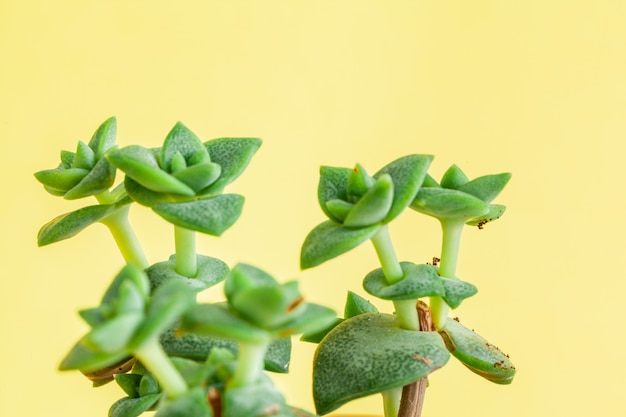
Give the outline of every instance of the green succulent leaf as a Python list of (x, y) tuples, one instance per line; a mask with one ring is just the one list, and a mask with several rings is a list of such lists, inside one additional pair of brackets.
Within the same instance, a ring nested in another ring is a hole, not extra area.
[(419, 332), (401, 329), (396, 316), (378, 313), (364, 313), (351, 318), (340, 324), (327, 335), (318, 346), (314, 359), (313, 388), (317, 414), (324, 415), (352, 400), (408, 384), (426, 376), (446, 363), (450, 356), (440, 336), (435, 332)]
[(115, 166), (136, 182), (154, 192), (176, 194), (184, 196), (194, 196), (195, 193), (193, 189), (161, 168), (153, 151), (137, 145), (132, 145), (127, 147), (115, 150), (107, 155), (108, 160)]
[(328, 218), (336, 222), (340, 223), (344, 220), (337, 217), (330, 211), (326, 205), (327, 202), (331, 200), (339, 200), (348, 201), (347, 189), (350, 176), (353, 170), (346, 168), (323, 166), (320, 169), (320, 176), (317, 193), (318, 195), (318, 201), (321, 208)]
[(156, 393), (136, 398), (131, 398), (127, 397), (119, 400), (114, 403), (109, 410), (108, 417), (137, 417), (150, 409), (158, 402), (162, 395), (161, 393)]
[(263, 270), (248, 264), (243, 263), (239, 263), (231, 270), (225, 283), (224, 289), (226, 297), (230, 302), (237, 293), (263, 286), (266, 287), (277, 286), (279, 285), (275, 278)]
[(122, 350), (108, 353), (93, 349), (88, 347), (80, 339), (74, 346), (62, 361), (58, 369), (62, 371), (69, 370), (79, 370), (85, 373), (95, 371), (118, 363), (128, 357), (130, 353)]
[(143, 299), (147, 299), (150, 292), (149, 282), (148, 281), (145, 272), (132, 264), (127, 264), (121, 269), (107, 289), (101, 300), (101, 306), (119, 305), (119, 299), (122, 292), (122, 287), (127, 284), (132, 284), (138, 291), (141, 295)]
[(85, 142), (79, 141), (77, 146), (77, 150), (72, 163), (72, 168), (80, 168), (90, 170), (95, 163), (95, 153)]
[(245, 320), (241, 318), (234, 312), (230, 310), (226, 304), (200, 304), (187, 313), (181, 322), (180, 329), (183, 334), (190, 333), (195, 333), (201, 335), (214, 336), (233, 339), (239, 341), (254, 343), (267, 343), (270, 339), (270, 334), (266, 331), (257, 327)]
[(423, 264), (419, 265), (408, 262), (400, 262), (403, 273), (403, 279), (394, 284), (389, 284), (386, 279), (382, 267), (371, 272), (364, 278), (363, 285), (364, 289), (370, 294), (382, 299), (389, 300), (408, 300), (415, 299), (427, 296), (442, 296), (445, 294), (444, 287), (437, 273), (432, 266)]
[(445, 289), (445, 295), (443, 295), (444, 301), (453, 309), (457, 308), (462, 302), (464, 300), (476, 294), (478, 290), (473, 284), (454, 278), (455, 279), (441, 277), (441, 280)]
[(187, 167), (174, 173), (174, 177), (183, 182), (196, 192), (198, 192), (207, 187), (220, 177), (221, 169), (220, 165), (213, 163), (204, 163)]
[(489, 210), (487, 213), (469, 220), (466, 224), (472, 226), (477, 226), (481, 229), (486, 223), (494, 221), (500, 218), (504, 213), (506, 209), (506, 206), (497, 204), (489, 204)]
[(427, 187), (437, 188), (441, 188), (441, 187), (437, 181), (429, 174), (427, 173), (422, 184), (422, 188)]
[(197, 255), (197, 272), (195, 278), (190, 278), (177, 273), (176, 270), (176, 255), (171, 255), (168, 261), (157, 263), (146, 269), (151, 288), (154, 290), (165, 283), (175, 279), (183, 282), (196, 292), (209, 288), (223, 281), (226, 277), (229, 271), (229, 267), (222, 261), (218, 259), (201, 255)]
[(65, 193), (64, 198), (70, 200), (77, 199), (98, 194), (108, 190), (114, 184), (116, 171), (114, 166), (105, 158), (101, 158), (76, 186), (73, 187)]
[(222, 401), (223, 417), (261, 416), (284, 417), (297, 417), (285, 403), (284, 399), (280, 392), (270, 383), (261, 382), (256, 384), (240, 387), (227, 389), (223, 394)]
[(115, 117), (110, 117), (102, 123), (94, 133), (88, 145), (93, 151), (95, 155), (95, 159), (99, 160), (104, 157), (105, 153), (106, 152), (115, 145), (116, 139), (116, 134), (117, 126)]
[(361, 197), (365, 195), (370, 188), (374, 185), (375, 181), (360, 164), (357, 164), (348, 177), (348, 181), (346, 187), (346, 191), (347, 197), (350, 203), (356, 203)]
[(377, 179), (386, 174), (391, 176), (393, 183), (394, 192), (392, 205), (383, 223), (388, 223), (395, 218), (407, 207), (411, 204), (424, 180), (433, 157), (432, 155), (417, 155), (413, 154), (402, 157), (388, 164), (375, 174), (373, 178)]
[(310, 303), (303, 303), (297, 312), (290, 315), (289, 320), (271, 330), (279, 337), (285, 337), (293, 335), (315, 333), (324, 329), (334, 323), (337, 317), (335, 312), (331, 309), (326, 307)]
[(126, 348), (127, 345), (143, 319), (143, 314), (140, 312), (121, 314), (108, 320), (91, 330), (85, 337), (82, 343), (87, 347), (105, 353), (112, 354)]
[(355, 204), (345, 218), (343, 225), (349, 228), (357, 228), (370, 226), (380, 223), (387, 215), (391, 207), (394, 197), (394, 185), (389, 175), (383, 175), (378, 178), (374, 184)]
[(366, 299), (353, 292), (349, 291), (347, 297), (344, 310), (344, 318), (347, 319), (363, 313), (371, 313), (378, 312), (378, 309)]
[(139, 386), (139, 395), (144, 396), (158, 393), (160, 392), (159, 385), (156, 379), (150, 374), (146, 374), (142, 376)]
[(326, 201), (326, 208), (331, 215), (332, 213), (333, 219), (337, 219), (341, 224), (345, 219), (354, 206), (354, 204), (346, 202), (346, 201), (338, 199), (334, 199)]
[(234, 224), (239, 217), (243, 208), (244, 200), (242, 196), (235, 194), (224, 194), (205, 199), (183, 202), (158, 204), (152, 207), (153, 210), (167, 221), (178, 226), (215, 236), (219, 236)]
[(478, 198), (462, 191), (443, 188), (426, 187), (420, 189), (410, 207), (417, 211), (441, 219), (470, 219), (487, 213), (489, 209), (487, 204)]
[(36, 179), (45, 186), (55, 190), (59, 190), (61, 192), (66, 192), (75, 186), (89, 173), (89, 169), (77, 168), (56, 168), (47, 170), (39, 171), (34, 174)]
[(290, 315), (301, 303), (302, 297), (299, 291), (297, 282), (293, 281), (282, 285), (262, 286), (251, 288), (238, 292), (231, 297), (230, 302), (231, 306), (242, 316), (252, 323), (264, 329), (271, 329), (290, 319)]
[(458, 166), (453, 164), (444, 174), (442, 178), (440, 183), (441, 187), (451, 189), (457, 189), (461, 186), (469, 181), (469, 178), (465, 174)]
[(114, 204), (89, 206), (58, 216), (43, 226), (39, 232), (37, 238), (39, 246), (44, 246), (70, 238), (76, 235), (90, 225), (99, 221), (105, 218), (128, 203), (128, 200)]
[(490, 203), (499, 194), (511, 178), (511, 173), (500, 173), (502, 174), (487, 175), (476, 178), (458, 187), (458, 190), (472, 195), (480, 199), (486, 203)]
[(318, 225), (308, 234), (302, 246), (300, 264), (302, 269), (311, 268), (338, 256), (356, 247), (370, 238), (379, 230), (380, 226), (379, 224), (356, 229), (347, 228), (332, 221), (327, 221)]
[(345, 320), (342, 318), (337, 318), (326, 327), (318, 331), (312, 332), (307, 332), (303, 333), (299, 340), (310, 343), (320, 343), (326, 335), (338, 325)]
[(139, 386), (142, 379), (143, 375), (132, 373), (128, 373), (124, 374), (115, 374), (114, 378), (116, 382), (121, 389), (126, 393), (129, 398), (136, 398), (140, 396), (139, 391)]
[(176, 124), (168, 134), (161, 149), (160, 159), (162, 168), (168, 172), (173, 172), (172, 167), (172, 162), (178, 153), (182, 155), (185, 161), (189, 162), (193, 157), (198, 158), (197, 154), (208, 154), (207, 150), (197, 136), (181, 122), (177, 122)]
[(180, 201), (188, 201), (191, 197), (153, 191), (138, 183), (128, 176), (124, 177), (124, 187), (129, 196), (136, 202), (144, 206), (151, 207), (158, 204), (175, 202)]
[(221, 169), (221, 174), (217, 180), (208, 187), (200, 192), (201, 195), (205, 195), (221, 193), (224, 188), (240, 176), (249, 164), (252, 158), (262, 144), (262, 140), (255, 138), (220, 138), (205, 142), (204, 145), (208, 151), (212, 162), (220, 165)]
[(206, 398), (206, 393), (204, 387), (197, 387), (188, 391), (184, 394), (174, 399), (169, 399), (161, 406), (159, 408), (154, 417), (214, 417)]
[(455, 320), (448, 319), (443, 329), (439, 331), (449, 351), (469, 369), (473, 372), (492, 382), (499, 384), (510, 384), (514, 377), (516, 371), (508, 356), (501, 351), (495, 346), (473, 331), (467, 328)]

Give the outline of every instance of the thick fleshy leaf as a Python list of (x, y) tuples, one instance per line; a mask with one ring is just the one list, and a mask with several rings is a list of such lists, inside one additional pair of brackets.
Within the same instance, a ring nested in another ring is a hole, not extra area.
[(89, 348), (106, 353), (114, 353), (126, 348), (126, 346), (137, 329), (143, 318), (143, 314), (139, 312), (123, 314), (108, 320), (90, 331), (83, 340), (83, 344)]
[(511, 384), (516, 371), (508, 356), (501, 351), (495, 346), (473, 331), (465, 327), (455, 320), (448, 319), (444, 328), (439, 331), (449, 351), (469, 369), (473, 372), (483, 377), (492, 382), (499, 384)]
[(73, 237), (90, 225), (103, 219), (122, 207), (125, 204), (119, 203), (118, 204), (89, 206), (58, 216), (43, 226), (40, 230), (37, 237), (39, 246), (43, 246)]
[(441, 188), (441, 187), (437, 181), (429, 174), (426, 174), (426, 175), (422, 184), (422, 188), (424, 187), (428, 187)]
[(386, 174), (391, 176), (393, 183), (394, 192), (392, 205), (388, 213), (383, 222), (388, 223), (395, 218), (407, 207), (411, 204), (424, 180), (428, 169), (433, 159), (433, 155), (418, 155), (414, 154), (402, 157), (388, 164), (375, 174), (373, 178), (377, 179)]
[(141, 326), (135, 334), (129, 346), (137, 347), (147, 340), (158, 337), (175, 323), (183, 314), (191, 309), (195, 306), (195, 292), (184, 283), (177, 280), (171, 280), (158, 287), (152, 294), (145, 318)]
[(149, 207), (159, 204), (176, 202), (179, 201), (187, 201), (191, 197), (153, 191), (143, 186), (128, 176), (124, 177), (124, 187), (129, 196), (135, 201), (140, 204)]
[(101, 305), (118, 305), (121, 289), (125, 283), (131, 283), (138, 291), (142, 295), (143, 299), (147, 299), (150, 292), (149, 282), (144, 271), (132, 264), (126, 264), (116, 276), (105, 292), (101, 300)]
[(444, 174), (440, 182), (441, 187), (451, 189), (457, 189), (461, 186), (469, 181), (469, 178), (465, 174), (458, 166), (453, 164)]
[(161, 149), (160, 162), (163, 169), (168, 172), (172, 172), (171, 165), (173, 159), (177, 153), (182, 155), (187, 162), (198, 153), (208, 153), (205, 147), (197, 136), (181, 122), (177, 122), (176, 124), (168, 134)]
[(197, 275), (193, 278), (189, 278), (177, 273), (175, 269), (176, 263), (176, 259), (175, 255), (171, 255), (168, 261), (157, 263), (146, 269), (151, 288), (154, 290), (165, 283), (175, 279), (183, 282), (196, 292), (212, 287), (225, 279), (229, 271), (229, 267), (222, 261), (218, 259), (201, 255), (197, 255)]
[(143, 396), (138, 398), (122, 398), (114, 403), (109, 410), (108, 417), (136, 417), (151, 409), (163, 395), (160, 393)]
[(326, 206), (326, 202), (337, 199), (341, 200), (348, 201), (347, 189), (349, 178), (353, 170), (347, 168), (323, 166), (320, 169), (320, 175), (317, 193), (320, 206), (324, 213), (332, 220), (336, 222), (342, 222), (343, 220), (336, 217)]
[(195, 192), (188, 186), (161, 168), (153, 151), (137, 145), (133, 145), (116, 150), (107, 155), (108, 160), (115, 166), (136, 182), (149, 189), (156, 192), (177, 194), (185, 196), (194, 196)]
[(472, 284), (455, 278), (453, 279), (441, 277), (441, 280), (445, 289), (445, 295), (443, 295), (444, 301), (453, 309), (457, 308), (461, 304), (463, 300), (476, 294), (479, 290)]
[(339, 222), (343, 222), (347, 216), (354, 206), (354, 204), (346, 202), (346, 201), (338, 199), (334, 199), (326, 201), (326, 208), (328, 212), (332, 214), (333, 218), (338, 220)]
[(70, 168), (68, 169), (60, 168), (39, 171), (34, 174), (36, 179), (45, 186), (49, 187), (56, 190), (67, 191), (77, 185), (89, 172), (89, 170), (81, 168)]
[(477, 226), (481, 229), (485, 224), (496, 220), (500, 218), (504, 213), (506, 209), (506, 206), (497, 204), (489, 204), (489, 210), (487, 213), (469, 220), (466, 224), (473, 226)]
[(143, 375), (132, 373), (127, 373), (125, 374), (116, 374), (114, 377), (115, 381), (130, 398), (135, 398), (139, 397), (139, 386), (142, 379)]
[(219, 236), (234, 224), (239, 217), (243, 208), (244, 200), (242, 196), (235, 194), (224, 194), (209, 198), (177, 203), (170, 203), (158, 204), (152, 207), (154, 211), (166, 220), (178, 226), (215, 236)]
[(370, 238), (379, 230), (380, 226), (379, 224), (356, 229), (347, 228), (332, 221), (326, 221), (315, 227), (307, 236), (302, 246), (300, 264), (302, 269), (311, 268), (351, 250)]
[(230, 302), (231, 306), (242, 316), (252, 323), (260, 327), (268, 330), (280, 325), (289, 320), (291, 315), (300, 307), (302, 299), (297, 282), (293, 281), (280, 285), (262, 286), (250, 288), (237, 292), (231, 297)]
[(194, 333), (202, 335), (222, 337), (245, 342), (258, 343), (266, 343), (270, 341), (270, 336), (268, 332), (259, 328), (240, 318), (233, 312), (228, 309), (228, 305), (223, 304), (199, 304), (183, 318), (180, 328), (183, 333)]
[(104, 385), (114, 380), (118, 375), (124, 375), (132, 369), (136, 363), (136, 358), (128, 356), (122, 359), (122, 360), (107, 366), (101, 367), (95, 370), (87, 371), (83, 370), (80, 372), (93, 382), (93, 386), (96, 387)]
[(223, 189), (241, 175), (254, 155), (262, 144), (262, 140), (255, 138), (220, 138), (205, 142), (204, 144), (210, 156), (211, 161), (221, 166), (221, 174), (219, 178), (208, 187), (200, 192), (201, 195), (214, 194), (221, 193)]
[(79, 183), (68, 191), (64, 196), (65, 199), (72, 200), (98, 194), (108, 190), (113, 184), (115, 180), (116, 170), (114, 166), (105, 158), (101, 158), (89, 172), (88, 174), (83, 177)]
[(422, 213), (441, 219), (469, 219), (487, 213), (489, 209), (487, 204), (478, 198), (464, 192), (456, 190), (441, 188), (427, 187), (419, 190), (415, 199), (411, 204), (411, 208)]
[(350, 203), (354, 203), (367, 193), (370, 188), (374, 185), (375, 181), (360, 164), (357, 164), (348, 177), (347, 190), (347, 197)]
[(386, 279), (382, 267), (371, 272), (364, 278), (363, 285), (364, 289), (370, 294), (382, 299), (389, 300), (408, 300), (415, 299), (427, 296), (440, 296), (444, 295), (444, 287), (436, 271), (429, 265), (421, 264), (419, 265), (408, 262), (400, 262), (403, 273), (403, 279), (393, 284), (389, 284)]
[(243, 263), (239, 263), (231, 270), (225, 283), (224, 290), (227, 299), (230, 301), (237, 293), (261, 286), (275, 286), (279, 285), (275, 278), (263, 270), (251, 265)]
[(191, 166), (174, 173), (173, 176), (183, 182), (197, 192), (207, 187), (215, 181), (220, 176), (221, 168), (218, 164), (212, 163), (207, 163), (205, 164), (199, 164)]
[(289, 319), (276, 328), (272, 329), (275, 335), (279, 337), (285, 337), (305, 333), (314, 333), (323, 330), (333, 323), (337, 318), (336, 314), (332, 309), (312, 303), (304, 303), (296, 313), (290, 315)]
[[(221, 337), (208, 336), (191, 333), (187, 333), (178, 335), (174, 329), (170, 329), (161, 335), (160, 341), (167, 355), (192, 359), (198, 361), (204, 361), (214, 349), (226, 349), (234, 354), (238, 353), (238, 343), (234, 340)], [(267, 350), (265, 357), (265, 369), (272, 372), (283, 373), (288, 372), (291, 353), (291, 338), (280, 338), (271, 342)]]
[(85, 142), (79, 141), (77, 146), (77, 150), (74, 158), (72, 164), (72, 168), (80, 168), (90, 170), (94, 165), (96, 161), (94, 152)]
[(263, 416), (280, 417), (297, 417), (285, 403), (284, 399), (280, 392), (270, 383), (261, 382), (256, 384), (247, 386), (228, 389), (223, 393), (222, 402), (223, 417)]
[(459, 190), (472, 195), (480, 199), (486, 203), (490, 203), (499, 194), (511, 178), (511, 173), (500, 173), (502, 174), (487, 175), (476, 178), (464, 184), (457, 189)]
[(358, 201), (350, 211), (343, 222), (344, 227), (355, 228), (370, 226), (381, 222), (385, 219), (392, 205), (394, 198), (394, 185), (389, 175), (384, 175), (379, 177), (371, 188)]
[(110, 117), (102, 123), (94, 133), (88, 144), (89, 146), (94, 152), (96, 160), (99, 160), (104, 156), (105, 152), (115, 145), (116, 139), (116, 132), (117, 126), (115, 117)]
[(301, 341), (312, 343), (320, 343), (326, 335), (338, 325), (345, 320), (341, 318), (337, 318), (331, 323), (327, 327), (315, 332), (305, 333), (300, 337)]
[(99, 351), (86, 347), (82, 340), (77, 343), (74, 346), (62, 361), (59, 366), (59, 370), (80, 370), (86, 373), (104, 368), (119, 363), (128, 357), (131, 352), (119, 351), (108, 353)]
[(197, 387), (188, 391), (184, 394), (174, 399), (167, 399), (162, 407), (161, 405), (155, 415), (155, 417), (214, 417), (206, 398), (206, 393), (204, 387)]
[(353, 292), (348, 291), (348, 295), (346, 301), (344, 309), (344, 318), (347, 319), (363, 313), (369, 313), (378, 312), (378, 309), (366, 299)]
[(148, 373), (143, 375), (140, 382), (139, 387), (139, 395), (144, 396), (159, 393), (159, 385), (155, 377)]
[(340, 324), (325, 337), (317, 348), (314, 359), (313, 389), (316, 409), (318, 414), (323, 415), (332, 411), (349, 401), (397, 387), (401, 387), (426, 376), (446, 363), (450, 356), (440, 336), (435, 332), (420, 332), (401, 329), (396, 316), (380, 313), (364, 313), (347, 320)]

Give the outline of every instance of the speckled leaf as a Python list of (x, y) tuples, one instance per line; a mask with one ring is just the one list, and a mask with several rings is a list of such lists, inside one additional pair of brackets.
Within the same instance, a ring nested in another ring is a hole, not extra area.
[(76, 186), (72, 188), (65, 193), (64, 198), (70, 200), (77, 199), (93, 195), (95, 195), (108, 190), (113, 184), (115, 180), (116, 168), (105, 158), (101, 158)]
[(363, 285), (364, 289), (370, 294), (386, 300), (409, 300), (427, 296), (440, 296), (444, 295), (444, 288), (440, 279), (436, 271), (429, 265), (419, 265), (408, 262), (401, 262), (400, 264), (404, 275), (403, 279), (394, 284), (388, 284), (381, 267), (371, 272), (364, 278)]
[(440, 336), (435, 332), (421, 332), (399, 329), (396, 316), (378, 313), (365, 313), (344, 321), (329, 333), (318, 346), (314, 359), (313, 389), (316, 409), (318, 414), (323, 415), (329, 413), (349, 401), (408, 384), (426, 376), (446, 363), (449, 355)]
[(502, 190), (511, 178), (511, 173), (500, 173), (502, 174), (487, 175), (476, 178), (464, 184), (457, 189), (459, 190), (472, 195), (480, 199), (486, 203), (490, 203)]
[(198, 153), (207, 153), (207, 151), (198, 137), (181, 122), (177, 122), (168, 134), (161, 149), (160, 162), (163, 169), (168, 172), (172, 172), (171, 165), (176, 154), (180, 153), (187, 162)]
[(504, 213), (506, 209), (506, 206), (497, 204), (489, 204), (489, 210), (487, 213), (469, 220), (466, 224), (472, 226), (477, 226), (481, 228), (487, 223), (494, 221), (500, 218)]
[(170, 203), (158, 204), (152, 207), (154, 211), (166, 220), (178, 226), (215, 236), (219, 236), (234, 224), (239, 217), (243, 208), (244, 200), (242, 196), (235, 194), (224, 194), (209, 198), (177, 203)]
[(261, 139), (255, 138), (220, 138), (208, 141), (204, 143), (212, 162), (219, 164), (221, 167), (221, 174), (219, 178), (207, 188), (202, 190), (199, 194), (203, 195), (220, 193), (227, 185), (231, 183), (241, 175), (248, 165), (254, 155), (260, 147), (262, 143)]
[(154, 417), (212, 417), (213, 414), (206, 398), (205, 387), (197, 387), (190, 390), (174, 399), (169, 399), (165, 400), (163, 405), (160, 404), (159, 408)]
[(461, 304), (463, 300), (476, 294), (478, 290), (473, 284), (457, 279), (453, 279), (441, 277), (441, 280), (445, 289), (445, 294), (443, 297), (444, 301), (453, 309), (457, 308)]
[(57, 190), (65, 192), (77, 185), (89, 172), (89, 170), (81, 168), (70, 168), (68, 169), (60, 168), (39, 171), (34, 174), (36, 179), (45, 186)]
[(473, 372), (492, 382), (499, 384), (511, 384), (516, 371), (508, 356), (498, 349), (495, 345), (491, 344), (481, 336), (452, 319), (448, 319), (444, 327), (440, 332), (448, 350), (469, 369)]
[(342, 222), (343, 220), (336, 217), (326, 206), (326, 201), (338, 199), (346, 201), (348, 200), (347, 191), (348, 181), (352, 170), (348, 168), (323, 166), (320, 169), (320, 175), (317, 192), (319, 204), (324, 213), (332, 220), (336, 222)]
[(196, 192), (198, 192), (211, 184), (220, 176), (221, 168), (218, 164), (212, 163), (206, 163), (204, 164), (199, 164), (188, 167), (178, 171), (173, 174), (175, 178), (176, 178), (183, 182)]
[(311, 268), (338, 256), (356, 247), (373, 236), (379, 229), (381, 225), (376, 225), (355, 229), (350, 229), (343, 226), (332, 221), (326, 221), (315, 227), (307, 236), (303, 244), (301, 252), (300, 264), (302, 269)]
[(366, 227), (380, 223), (387, 215), (391, 207), (394, 197), (394, 185), (389, 175), (383, 175), (377, 179), (373, 186), (356, 202), (354, 206), (347, 215), (343, 223), (344, 227), (355, 228)]
[(411, 208), (422, 213), (441, 219), (469, 219), (484, 214), (488, 212), (488, 205), (478, 198), (464, 192), (456, 190), (442, 188), (426, 187), (419, 190), (415, 199), (411, 204)]
[(375, 180), (388, 173), (392, 178), (394, 191), (393, 202), (391, 207), (383, 222), (388, 223), (399, 215), (405, 208), (409, 206), (415, 197), (426, 175), (428, 169), (433, 158), (431, 155), (414, 155), (416, 154), (402, 157), (392, 162), (384, 167), (374, 175)]
[(344, 319), (350, 318), (360, 314), (367, 313), (378, 312), (378, 309), (374, 305), (364, 298), (353, 292), (348, 291), (348, 293), (344, 309)]
[(442, 177), (440, 184), (441, 187), (451, 189), (457, 189), (461, 186), (469, 181), (469, 178), (465, 174), (458, 166), (453, 164), (453, 165), (449, 167)]
[(212, 287), (225, 279), (229, 271), (228, 266), (222, 261), (218, 259), (201, 255), (197, 255), (197, 273), (195, 278), (189, 278), (177, 273), (175, 269), (176, 263), (176, 255), (171, 255), (168, 261), (157, 263), (146, 269), (150, 284), (153, 290), (171, 280), (179, 280), (185, 283), (196, 292)]
[(147, 411), (156, 404), (163, 394), (160, 393), (143, 396), (138, 398), (123, 398), (115, 402), (109, 410), (108, 417), (136, 417)]

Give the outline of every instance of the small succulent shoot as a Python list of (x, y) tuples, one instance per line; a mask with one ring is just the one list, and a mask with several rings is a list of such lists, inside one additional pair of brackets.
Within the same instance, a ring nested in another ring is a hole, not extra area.
[(222, 138), (203, 143), (196, 135), (179, 121), (168, 134), (161, 148), (151, 149), (133, 145), (110, 152), (107, 157), (111, 163), (125, 173), (125, 187), (130, 196), (139, 203), (152, 208), (155, 213), (174, 225), (175, 230), (176, 270), (182, 276), (192, 278), (198, 274), (195, 244), (195, 232), (218, 236), (233, 225), (241, 214), (244, 198), (236, 194), (222, 194), (223, 188), (241, 174), (261, 144), (260, 139), (246, 138)]

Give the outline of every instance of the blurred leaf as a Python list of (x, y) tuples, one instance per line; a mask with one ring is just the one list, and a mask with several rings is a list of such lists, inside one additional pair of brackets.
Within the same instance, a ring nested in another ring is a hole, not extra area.
[(156, 404), (161, 397), (162, 393), (160, 393), (143, 396), (138, 398), (122, 398), (114, 403), (109, 410), (108, 417), (136, 417), (147, 411)]
[(365, 227), (380, 223), (387, 215), (391, 207), (394, 197), (394, 187), (390, 175), (383, 175), (377, 179), (373, 186), (357, 201), (344, 220), (343, 225), (349, 228), (354, 228)]
[(465, 174), (458, 166), (453, 164), (448, 169), (444, 174), (441, 180), (440, 185), (441, 187), (451, 189), (457, 189), (461, 186), (469, 181), (469, 178)]
[(159, 385), (156, 379), (150, 374), (146, 374), (142, 376), (139, 386), (139, 395), (144, 396), (159, 393)]
[(142, 379), (143, 375), (131, 373), (125, 374), (115, 374), (115, 381), (130, 398), (136, 398), (140, 396), (139, 391), (139, 386)]
[(239, 292), (261, 286), (275, 286), (279, 285), (275, 278), (263, 270), (248, 264), (242, 263), (238, 263), (230, 272), (227, 277), (224, 287), (224, 290), (226, 297), (229, 301)]
[(356, 247), (373, 236), (379, 229), (381, 225), (376, 225), (355, 229), (350, 229), (331, 221), (327, 221), (320, 224), (313, 229), (306, 238), (302, 247), (300, 264), (302, 269), (311, 268), (338, 256)]
[(87, 334), (83, 340), (83, 344), (87, 347), (102, 352), (112, 354), (126, 348), (127, 344), (137, 329), (143, 318), (143, 312), (137, 312), (123, 314), (108, 320), (94, 328)]
[(427, 296), (440, 296), (444, 295), (444, 288), (440, 279), (436, 271), (429, 265), (418, 265), (408, 262), (400, 262), (403, 273), (403, 279), (393, 284), (389, 284), (381, 267), (371, 272), (364, 278), (363, 285), (364, 289), (370, 294), (382, 299), (389, 300), (408, 300), (415, 299)]
[(86, 373), (117, 364), (130, 355), (131, 352), (121, 351), (106, 353), (88, 348), (82, 341), (77, 342), (74, 346), (62, 361), (59, 366), (59, 370), (79, 370)]
[(348, 201), (347, 188), (350, 175), (352, 170), (348, 168), (343, 168), (323, 166), (320, 169), (320, 175), (318, 187), (318, 201), (323, 212), (332, 220), (336, 222), (342, 222), (343, 220), (336, 217), (334, 215), (326, 206), (326, 202), (333, 200), (341, 200)]
[(155, 212), (169, 222), (181, 227), (215, 236), (219, 236), (234, 224), (239, 217), (243, 208), (244, 200), (242, 196), (235, 194), (224, 194), (206, 199), (175, 203), (170, 203), (158, 204), (152, 207)]
[(435, 332), (420, 332), (400, 329), (395, 316), (381, 313), (364, 313), (347, 320), (340, 324), (327, 335), (318, 346), (314, 359), (313, 390), (317, 414), (324, 415), (352, 400), (406, 385), (426, 376), (446, 363), (449, 355), (440, 336)]
[(108, 190), (113, 184), (115, 180), (115, 176), (116, 172), (115, 167), (111, 164), (105, 158), (101, 158), (85, 176), (81, 180), (78, 184), (65, 193), (64, 198), (70, 200), (77, 199), (98, 194)]
[(272, 329), (277, 336), (282, 337), (306, 333), (314, 333), (327, 327), (335, 321), (337, 317), (335, 312), (329, 308), (315, 304), (309, 303), (303, 303), (300, 309), (296, 313), (289, 315), (289, 320)]
[(439, 219), (468, 219), (485, 214), (489, 210), (487, 204), (476, 197), (461, 191), (449, 189), (427, 187), (429, 188), (421, 188), (411, 206), (415, 210), (425, 214), (430, 215)]
[(280, 392), (271, 384), (267, 383), (259, 383), (252, 385), (228, 389), (223, 394), (222, 401), (223, 417), (263, 416), (280, 417), (297, 417), (286, 404), (284, 399)]
[(472, 180), (459, 187), (458, 190), (472, 195), (480, 199), (486, 203), (490, 203), (499, 194), (511, 178), (511, 173), (502, 173), (500, 174), (488, 175), (479, 177)]
[(205, 142), (204, 145), (208, 151), (211, 161), (221, 166), (221, 174), (219, 178), (207, 188), (198, 193), (204, 195), (221, 193), (226, 186), (231, 183), (241, 175), (248, 165), (250, 161), (261, 145), (262, 141), (256, 138), (220, 138)]
[(201, 387), (197, 387), (188, 391), (184, 394), (174, 399), (167, 399), (162, 406), (160, 406), (154, 417), (212, 417), (213, 415), (206, 398), (205, 388)]
[(115, 305), (118, 301), (120, 294), (120, 289), (125, 282), (128, 282), (133, 284), (142, 296), (143, 299), (147, 299), (150, 292), (149, 284), (146, 275), (143, 270), (131, 264), (127, 264), (120, 270), (106, 291), (101, 300), (101, 305)]

